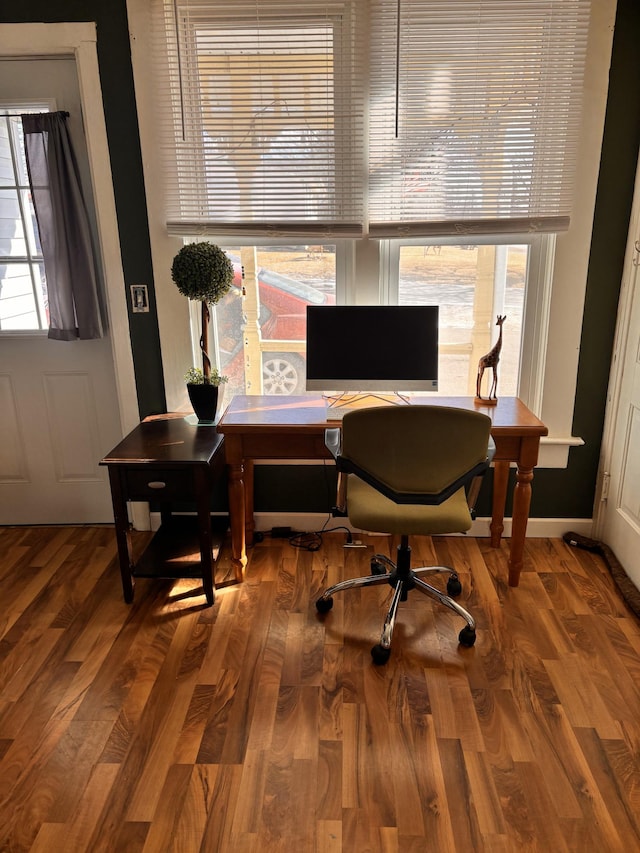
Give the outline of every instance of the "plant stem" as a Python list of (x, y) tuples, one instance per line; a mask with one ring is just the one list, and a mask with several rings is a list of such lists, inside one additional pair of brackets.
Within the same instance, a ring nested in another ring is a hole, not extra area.
[(211, 362), (208, 353), (208, 343), (209, 321), (210, 314), (207, 303), (203, 300), (201, 303), (201, 331), (200, 346), (202, 354), (203, 373), (206, 384), (210, 376)]

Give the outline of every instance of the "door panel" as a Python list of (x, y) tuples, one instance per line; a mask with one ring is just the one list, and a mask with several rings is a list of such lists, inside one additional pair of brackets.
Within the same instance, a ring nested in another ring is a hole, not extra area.
[(98, 466), (100, 459), (120, 440), (121, 434), (110, 340), (63, 342), (34, 337), (1, 341), (0, 405), (0, 524), (101, 523), (113, 522), (113, 518), (106, 470)]
[[(43, 332), (0, 333), (0, 524), (113, 523), (107, 471), (99, 466), (100, 459), (122, 438), (121, 423), (111, 339), (66, 342), (49, 340)], [(55, 108), (68, 110), (71, 133), (96, 246), (100, 246), (92, 192), (91, 174), (83, 131), (83, 117), (75, 59), (66, 57), (39, 59), (0, 59), (0, 102), (24, 103), (32, 99), (54, 99)]]
[(604, 472), (609, 484), (608, 493), (598, 516), (598, 528), (600, 537), (613, 551), (635, 585), (640, 589), (640, 564), (637, 557), (640, 552), (640, 270), (640, 169), (636, 188), (624, 277), (622, 285), (612, 384), (611, 422), (605, 431), (603, 446)]

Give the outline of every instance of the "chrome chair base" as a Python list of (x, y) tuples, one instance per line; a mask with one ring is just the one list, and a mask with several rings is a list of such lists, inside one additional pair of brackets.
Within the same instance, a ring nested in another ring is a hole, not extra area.
[[(373, 555), (371, 562), (372, 573), (366, 576), (339, 582), (326, 589), (316, 602), (316, 608), (321, 615), (332, 610), (334, 594), (356, 588), (381, 585), (386, 583), (393, 587), (393, 594), (381, 634), (380, 642), (371, 649), (371, 655), (375, 664), (385, 664), (390, 656), (392, 636), (394, 631), (399, 603), (407, 599), (409, 590), (415, 589), (419, 591), (455, 612), (465, 620), (466, 624), (460, 632), (458, 638), (460, 645), (467, 647), (473, 646), (476, 640), (476, 624), (471, 614), (454, 600), (453, 596), (461, 594), (461, 587), (457, 573), (452, 568), (444, 566), (423, 567), (411, 569), (407, 566), (399, 568), (386, 555)], [(440, 574), (445, 573), (449, 575), (446, 594), (423, 580), (420, 576), (429, 573)], [(385, 566), (391, 570), (384, 571)]]

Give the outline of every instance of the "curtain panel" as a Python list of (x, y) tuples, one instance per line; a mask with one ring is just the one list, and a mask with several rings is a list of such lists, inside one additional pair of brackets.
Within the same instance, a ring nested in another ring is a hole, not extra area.
[(94, 339), (103, 337), (104, 331), (100, 308), (96, 262), (87, 212), (80, 181), (77, 163), (66, 123), (67, 112), (21, 115), (25, 144), (25, 152), (30, 186), (38, 227), (46, 275), (49, 306), (49, 338), (57, 340)]

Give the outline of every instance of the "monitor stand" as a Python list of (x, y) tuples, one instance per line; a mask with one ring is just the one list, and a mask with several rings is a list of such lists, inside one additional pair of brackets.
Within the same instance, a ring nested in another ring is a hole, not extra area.
[(388, 394), (384, 394), (365, 392), (343, 392), (335, 395), (329, 394), (323, 394), (324, 399), (327, 400), (329, 409), (343, 409), (350, 410), (370, 407), (380, 405), (411, 405), (411, 399), (399, 392), (392, 392)]

